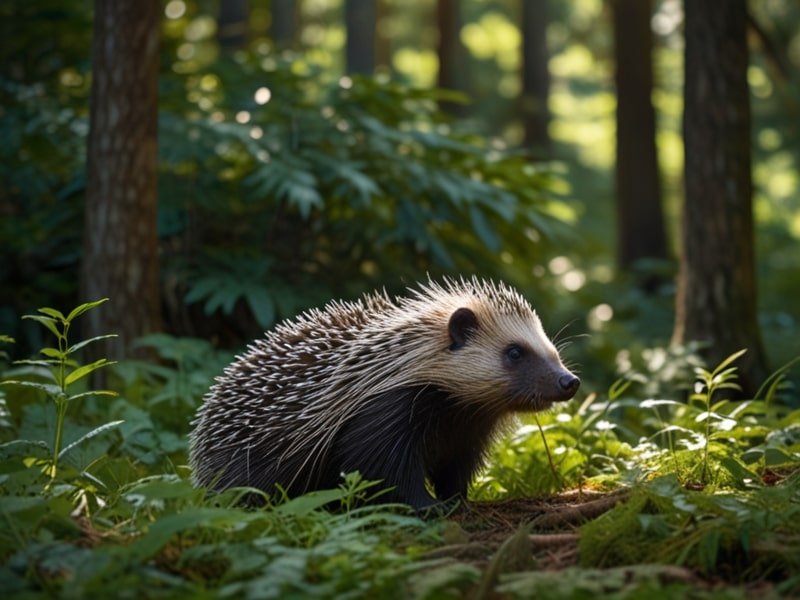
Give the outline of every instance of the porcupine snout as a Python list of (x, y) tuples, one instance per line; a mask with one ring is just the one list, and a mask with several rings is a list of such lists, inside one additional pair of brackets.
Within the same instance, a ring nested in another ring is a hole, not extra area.
[(573, 397), (579, 388), (581, 383), (579, 378), (570, 372), (566, 372), (558, 378), (558, 384), (565, 394), (565, 399), (569, 399)]

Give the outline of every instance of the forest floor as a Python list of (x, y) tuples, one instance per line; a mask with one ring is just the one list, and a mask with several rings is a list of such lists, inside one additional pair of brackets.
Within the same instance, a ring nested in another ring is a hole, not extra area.
[[(450, 558), (476, 567), (484, 574), (474, 591), (475, 597), (486, 597), (481, 593), (493, 590), (502, 574), (532, 570), (552, 575), (563, 574), (573, 579), (567, 586), (573, 591), (621, 593), (628, 583), (635, 588), (643, 579), (650, 580), (656, 587), (676, 585), (715, 596), (717, 591), (727, 598), (727, 592), (733, 592), (733, 597), (756, 598), (776, 597), (772, 582), (762, 581), (744, 585), (716, 576), (707, 576), (685, 567), (672, 564), (638, 564), (608, 569), (580, 569), (578, 528), (626, 501), (629, 495), (627, 490), (604, 492), (583, 489), (567, 491), (556, 495), (540, 498), (524, 498), (508, 500), (471, 502), (449, 517), (452, 527), (444, 533), (445, 544), (426, 554), (430, 558)], [(574, 579), (586, 578), (584, 586)]]

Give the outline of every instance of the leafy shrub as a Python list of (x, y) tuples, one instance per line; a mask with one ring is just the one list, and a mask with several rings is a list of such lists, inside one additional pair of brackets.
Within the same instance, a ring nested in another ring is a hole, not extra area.
[[(503, 253), (523, 265), (531, 263), (540, 242), (560, 230), (551, 199), (546, 196), (554, 177), (552, 171), (483, 138), (458, 132), (437, 107), (445, 93), (415, 89), (378, 78), (352, 77), (327, 84), (318, 73), (298, 74), (302, 58), (279, 59), (268, 52), (241, 55), (237, 64), (215, 63), (184, 78), (190, 105), (161, 117), (165, 185), (172, 186), (165, 209), (171, 213), (179, 249), (169, 264), (186, 287), (188, 302), (202, 302), (206, 313), (233, 313), (238, 301), (246, 304), (262, 328), (321, 299), (361, 292), (385, 282), (396, 284), (404, 276), (416, 278), (420, 272), (474, 272), (528, 278), (531, 273), (505, 266), (497, 257)], [(203, 190), (193, 203), (186, 202), (180, 186)], [(200, 89), (208, 80), (215, 82), (216, 94), (201, 93)], [(360, 282), (351, 290), (341, 282)]]

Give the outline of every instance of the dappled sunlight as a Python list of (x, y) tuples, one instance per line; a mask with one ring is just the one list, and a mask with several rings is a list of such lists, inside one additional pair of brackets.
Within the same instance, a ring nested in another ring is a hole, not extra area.
[(613, 318), (614, 314), (613, 308), (609, 304), (603, 303), (591, 309), (587, 317), (587, 323), (590, 329), (594, 331), (600, 331)]
[(774, 90), (773, 84), (764, 69), (757, 65), (752, 65), (748, 68), (747, 75), (748, 82), (752, 94), (757, 97), (762, 99), (770, 97)]
[(392, 59), (393, 67), (400, 73), (409, 79), (413, 85), (428, 87), (435, 85), (438, 66), (438, 59), (434, 51), (428, 50), (422, 50), (409, 47), (404, 47), (396, 51)]
[(581, 161), (591, 168), (608, 169), (614, 165), (614, 138), (615, 132), (613, 118), (616, 99), (610, 92), (601, 92), (585, 96), (574, 95), (564, 84), (555, 83), (551, 92), (550, 106), (553, 113), (557, 118), (550, 124), (550, 132), (553, 139), (574, 146)]
[(271, 99), (272, 95), (271, 90), (266, 87), (262, 87), (255, 91), (254, 99), (257, 104), (262, 105), (266, 104)]
[(186, 9), (186, 4), (181, 0), (171, 0), (166, 4), (165, 11), (165, 15), (170, 19), (178, 19), (185, 15)]
[(521, 44), (521, 36), (518, 27), (509, 21), (503, 14), (495, 12), (487, 12), (478, 21), (466, 24), (461, 31), (461, 40), (470, 52), (478, 59), (494, 59), (503, 70), (517, 70), (520, 65), (519, 49)]

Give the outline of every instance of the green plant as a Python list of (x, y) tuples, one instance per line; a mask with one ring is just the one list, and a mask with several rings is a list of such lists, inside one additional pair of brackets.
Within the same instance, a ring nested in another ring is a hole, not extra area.
[(122, 421), (109, 422), (93, 429), (62, 449), (62, 438), (65, 417), (70, 404), (79, 399), (97, 395), (115, 396), (116, 392), (105, 390), (91, 390), (72, 393), (73, 386), (93, 372), (114, 363), (102, 358), (88, 364), (80, 364), (74, 358), (75, 354), (90, 343), (115, 336), (115, 334), (103, 335), (70, 344), (69, 337), (70, 326), (74, 320), (86, 312), (106, 302), (107, 298), (83, 304), (75, 308), (66, 316), (58, 310), (47, 307), (38, 309), (39, 315), (26, 315), (22, 318), (32, 320), (42, 325), (56, 337), (57, 347), (43, 347), (40, 352), (46, 358), (16, 361), (16, 364), (37, 368), (37, 374), (45, 374), (47, 381), (9, 379), (1, 383), (5, 385), (15, 385), (28, 387), (42, 392), (54, 402), (56, 413), (54, 438), (51, 445), (51, 458), (44, 467), (44, 471), (49, 477), (51, 483), (57, 477), (59, 461), (65, 454), (83, 442), (109, 429), (118, 426)]
[[(162, 213), (171, 215), (171, 233), (197, 246), (177, 246), (179, 252), (164, 263), (181, 283), (187, 305), (200, 303), (206, 315), (249, 312), (262, 328), (322, 300), (354, 295), (384, 283), (394, 292), (402, 278), (417, 278), (422, 272), (480, 272), (513, 280), (529, 281), (529, 266), (549, 239), (569, 231), (563, 225), (573, 212), (548, 192), (558, 184), (553, 166), (533, 163), (522, 152), (510, 150), (502, 142), (462, 131), (438, 108), (445, 92), (414, 88), (381, 78), (351, 77), (332, 82), (312, 68), (297, 70), (304, 58), (288, 54), (280, 59), (262, 50), (242, 54), (242, 63), (199, 65), (182, 83), (187, 92), (187, 105), (163, 115), (160, 135), (165, 151), (161, 159), (166, 181), (177, 188), (190, 178), (202, 195), (187, 204), (184, 194), (167, 194)], [(213, 95), (197, 89), (200, 81), (214, 78), (221, 86)], [(270, 90), (269, 101), (259, 103), (255, 91)]]
[(800, 562), (800, 505), (796, 502), (800, 491), (800, 473), (796, 472), (779, 485), (759, 487), (746, 491), (738, 490), (734, 493), (711, 493), (686, 489), (674, 475), (666, 475), (636, 486), (629, 501), (582, 527), (580, 550), (582, 565), (607, 567), (648, 562), (684, 565), (739, 581), (769, 576), (779, 581), (797, 572)]
[(695, 372), (699, 380), (696, 385), (694, 394), (690, 397), (690, 401), (698, 401), (705, 407), (705, 411), (696, 416), (696, 422), (705, 424), (701, 478), (701, 482), (705, 484), (709, 482), (710, 474), (708, 462), (709, 442), (711, 438), (712, 422), (723, 423), (727, 426), (730, 418), (716, 412), (717, 405), (712, 405), (712, 400), (717, 392), (724, 389), (741, 390), (740, 386), (735, 382), (737, 367), (729, 366), (745, 353), (746, 348), (734, 353), (721, 362), (712, 372), (700, 367), (696, 368)]

